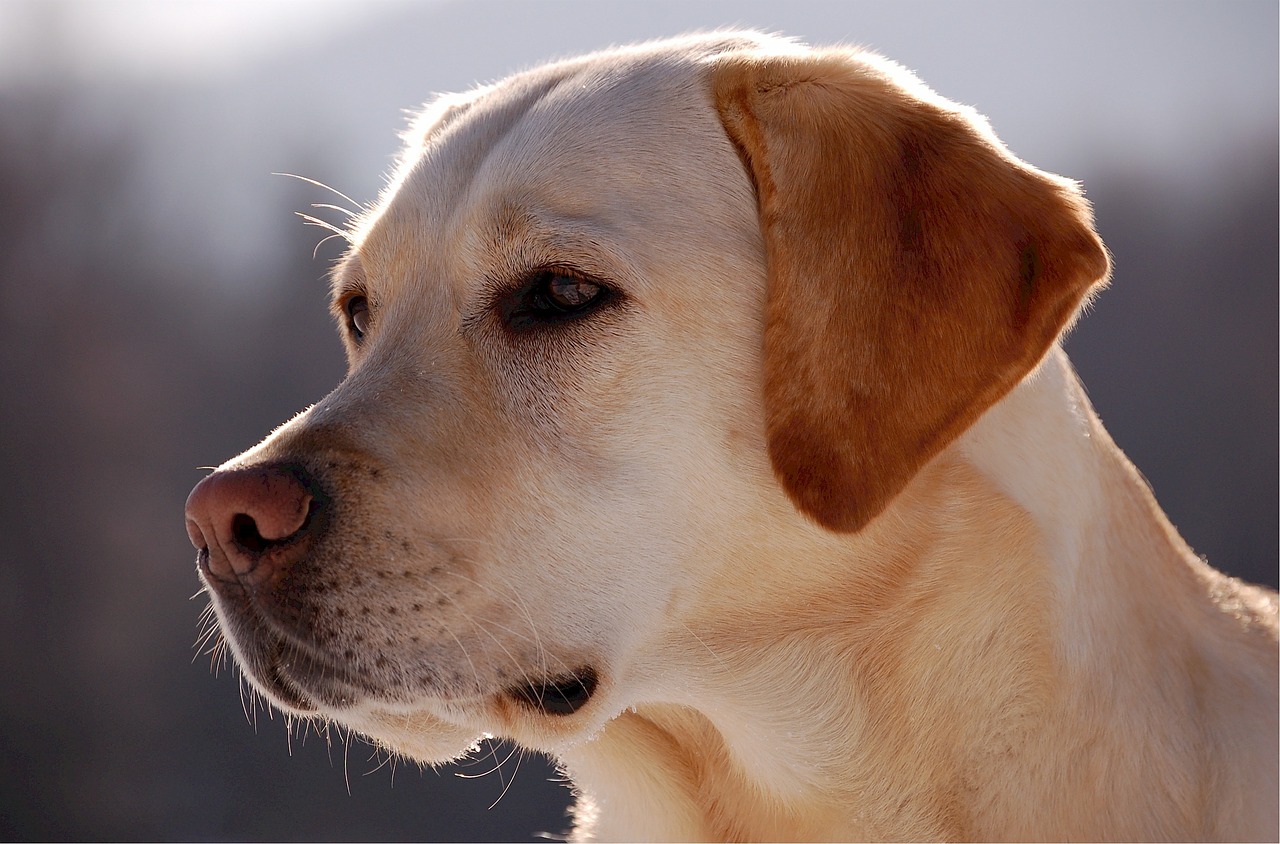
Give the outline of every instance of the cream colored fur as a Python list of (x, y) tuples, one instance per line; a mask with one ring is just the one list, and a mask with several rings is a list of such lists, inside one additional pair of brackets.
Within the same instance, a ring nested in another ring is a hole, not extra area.
[[(772, 467), (761, 384), (770, 259), (757, 211), (758, 191), (718, 112), (710, 78), (725, 56), (807, 57), (806, 47), (745, 32), (615, 50), (538, 69), (430, 108), (411, 130), (403, 160), (378, 206), (359, 223), (335, 282), (338, 309), (352, 292), (369, 297), (372, 324), (339, 388), (227, 467), (317, 455), (335, 465), (336, 537), (311, 565), (326, 576), (309, 616), (333, 634), (314, 648), (381, 691), (303, 712), (336, 721), (430, 764), (463, 754), (481, 734), (507, 737), (558, 758), (578, 789), (577, 837), (624, 840), (1034, 840), (1277, 839), (1277, 596), (1217, 574), (1185, 547), (1137, 472), (1105, 433), (1052, 334), (1048, 354), (938, 450), (860, 530), (829, 530), (800, 509)], [(623, 291), (623, 308), (535, 340), (505, 330), (491, 303), (522, 271), (568, 264)], [(558, 717), (518, 704), (509, 686), (589, 664), (600, 674), (599, 690), (579, 712)], [(864, 63), (932, 101), (940, 99), (884, 60), (848, 51), (840, 61)]]

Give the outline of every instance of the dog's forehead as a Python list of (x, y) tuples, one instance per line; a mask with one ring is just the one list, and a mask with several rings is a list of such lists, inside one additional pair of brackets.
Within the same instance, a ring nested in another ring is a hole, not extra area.
[(696, 161), (709, 155), (723, 137), (711, 105), (704, 74), (699, 67), (662, 62), (637, 62), (628, 66), (588, 65), (546, 92), (502, 136), (477, 172), (472, 186), (479, 194), (505, 194), (505, 198), (528, 196), (531, 201), (552, 204), (564, 212), (599, 212), (615, 198), (602, 193), (609, 190), (634, 211), (637, 188), (658, 189), (665, 185), (684, 184), (699, 171)]
[[(405, 161), (361, 240), (367, 263), (384, 264), (423, 249), (454, 257), (491, 249), (486, 233), (500, 216), (584, 221), (621, 237), (651, 240), (671, 221), (725, 217), (727, 207), (743, 208), (745, 174), (727, 185), (725, 176), (742, 168), (719, 122), (711, 99), (704, 56), (683, 47), (649, 53), (605, 55), (539, 69), (483, 89), (471, 98), (448, 102), (431, 116), (420, 140), (411, 138)], [(683, 207), (685, 214), (671, 215), (672, 207)]]

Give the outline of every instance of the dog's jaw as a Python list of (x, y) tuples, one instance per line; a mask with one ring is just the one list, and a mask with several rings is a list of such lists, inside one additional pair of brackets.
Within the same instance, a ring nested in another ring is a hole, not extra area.
[[(566, 749), (560, 756), (585, 796), (579, 837), (674, 840), (946, 838), (983, 837), (983, 818), (960, 818), (942, 804), (959, 783), (921, 779), (935, 754), (964, 759), (970, 737), (954, 729), (964, 719), (932, 691), (946, 678), (967, 701), (966, 719), (988, 723), (1016, 748), (1035, 722), (1049, 680), (1046, 661), (1051, 632), (1035, 526), (967, 464), (950, 452), (936, 460), (864, 534), (838, 539), (798, 518), (760, 526), (782, 547), (772, 571), (726, 568), (725, 583), (746, 577), (759, 587), (746, 604), (739, 589), (732, 603), (718, 601), (712, 588), (705, 604), (692, 608), (659, 655), (634, 666), (652, 700), (609, 722), (595, 741)], [(1003, 619), (962, 612), (975, 599), (1008, 610)], [(955, 530), (954, 523), (988, 522), (976, 535)], [(1005, 761), (1011, 767), (1020, 761), (1013, 752)], [(743, 536), (743, 543), (772, 540)]]
[[(649, 670), (664, 674), (666, 704), (642, 705), (610, 722), (597, 740), (561, 755), (584, 794), (580, 838), (720, 839), (981, 839), (1034, 837), (1051, 806), (1057, 827), (1084, 838), (1143, 837), (1142, 830), (1196, 829), (1201, 839), (1239, 828), (1261, 839), (1274, 821), (1274, 802), (1256, 798), (1245, 813), (1216, 810), (1183, 817), (1148, 804), (1136, 760), (1149, 757), (1213, 780), (1180, 779), (1181, 787), (1249, 791), (1240, 770), (1213, 757), (1217, 743), (1259, 771), (1274, 748), (1276, 722), (1244, 704), (1267, 694), (1267, 677), (1238, 674), (1237, 662), (1275, 655), (1275, 595), (1230, 581), (1196, 560), (1151, 503), (1145, 485), (1102, 430), (1059, 349), (1034, 374), (923, 472), (865, 534), (846, 539), (843, 553), (814, 546), (807, 566), (794, 566), (786, 605), (711, 605), (689, 613), (687, 641), (670, 646)], [(1194, 655), (1206, 643), (1195, 636), (1229, 636), (1237, 645), (1185, 686), (1170, 687), (1167, 647)], [(1067, 509), (1058, 482), (1084, 467), (1091, 477), (1110, 477), (1109, 508), (1094, 517)], [(1241, 715), (1200, 723), (1215, 743), (1167, 744), (1161, 732), (1188, 716), (1193, 697)], [(1133, 532), (1141, 524), (1142, 550), (1122, 558), (1098, 539), (1109, 531)], [(1161, 640), (1127, 641), (1122, 629), (1135, 617), (1164, 620)], [(1015, 457), (1048, 433), (1062, 452), (1038, 468)], [(1207, 622), (1199, 633), (1184, 628), (1169, 608), (1194, 604)], [(1135, 774), (1105, 785), (1082, 760)], [(1228, 605), (1229, 613), (1211, 611), (1205, 593)], [(785, 544), (801, 549), (807, 539), (797, 528)], [(764, 577), (759, 593), (774, 596), (783, 591)], [(983, 452), (988, 436), (1003, 444), (1003, 453)], [(1155, 701), (1145, 691), (1163, 683), (1167, 695)], [(756, 628), (772, 631), (772, 642), (751, 635)], [(1077, 797), (1067, 805), (1054, 798), (1064, 790)], [(1188, 811), (1194, 804), (1189, 792), (1176, 799)], [(1248, 631), (1247, 639), (1226, 632), (1231, 625)], [(868, 580), (850, 584), (849, 572), (861, 572)], [(1226, 701), (1225, 688), (1248, 689)], [(1275, 793), (1265, 780), (1255, 794)], [(1058, 438), (1055, 425), (1076, 433)]]

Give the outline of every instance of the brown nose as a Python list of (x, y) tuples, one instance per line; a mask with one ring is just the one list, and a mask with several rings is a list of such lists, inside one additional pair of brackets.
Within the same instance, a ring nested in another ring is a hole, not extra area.
[(197, 483), (186, 501), (186, 526), (193, 545), (200, 551), (208, 550), (207, 563), (209, 572), (216, 577), (229, 580), (254, 574), (255, 580), (269, 576), (274, 569), (291, 564), (305, 552), (305, 543), (295, 541), (302, 537), (313, 509), (314, 496), (308, 476), (300, 467), (288, 465), (249, 468), (215, 472)]

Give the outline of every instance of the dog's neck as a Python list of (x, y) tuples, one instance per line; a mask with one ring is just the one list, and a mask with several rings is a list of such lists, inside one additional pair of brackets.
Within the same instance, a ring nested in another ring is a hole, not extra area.
[[(595, 740), (564, 753), (564, 762), (585, 793), (578, 824), (602, 837), (766, 839), (803, 830), (808, 838), (996, 838), (1148, 836), (1152, 830), (1187, 831), (1180, 821), (1201, 812), (1221, 771), (1213, 747), (1241, 736), (1205, 723), (1203, 737), (1187, 746), (1163, 734), (1169, 723), (1195, 723), (1210, 674), (1231, 673), (1197, 637), (1223, 621), (1206, 595), (1228, 583), (1194, 559), (1152, 500), (1144, 482), (1103, 431), (1062, 352), (1055, 349), (1039, 369), (928, 467), (871, 526), (855, 537), (839, 537), (808, 526), (781, 538), (772, 524), (747, 541), (808, 548), (766, 572), (725, 571), (724, 577), (758, 577), (760, 602), (753, 606), (704, 606), (674, 626), (668, 646), (653, 655), (654, 675), (672, 676), (660, 704), (641, 706), (613, 720)], [(1153, 806), (1149, 825), (1121, 830), (1120, 817), (1143, 820), (1134, 803)], [(1204, 619), (1199, 630), (1187, 629), (1187, 617)], [(1110, 818), (1098, 806), (1126, 806)]]

